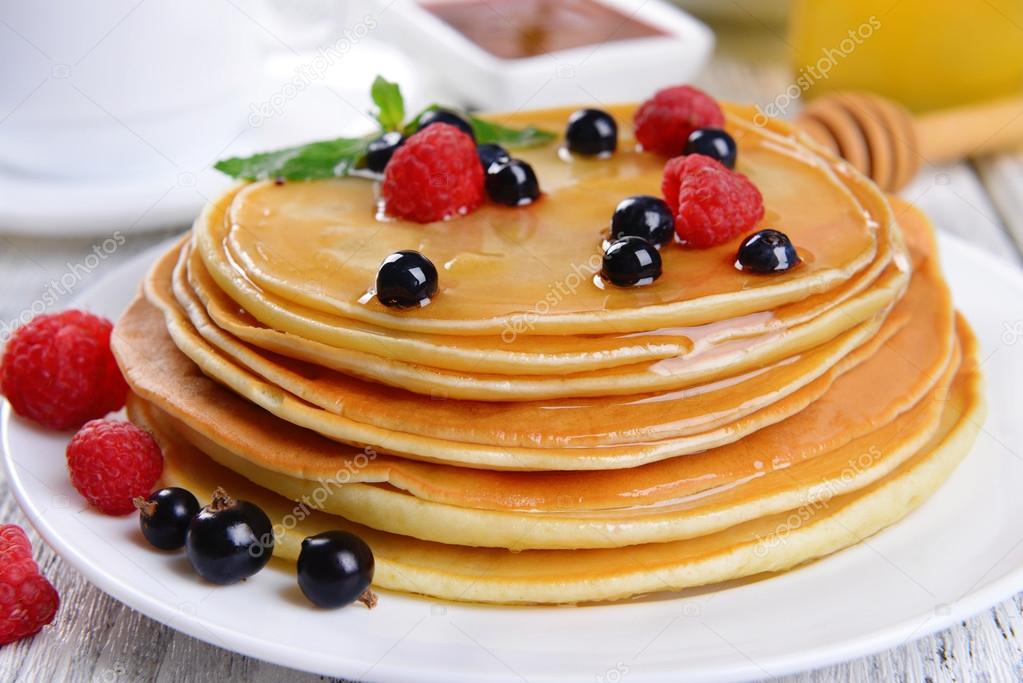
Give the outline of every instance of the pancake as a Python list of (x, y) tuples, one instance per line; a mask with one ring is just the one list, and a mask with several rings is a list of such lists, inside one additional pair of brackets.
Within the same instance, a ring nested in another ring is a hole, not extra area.
[[(868, 288), (902, 251), (898, 230), (884, 221), (887, 209), (883, 199), (859, 184), (850, 188), (861, 202), (882, 235), (874, 262), (845, 285), (773, 310), (697, 326), (656, 329), (640, 333), (551, 337), (521, 334), (530, 327), (533, 316), (505, 327), (498, 336), (425, 335), (407, 332), (398, 336), (378, 327), (308, 309), (280, 299), (256, 287), (230, 267), (230, 259), (216, 239), (212, 245), (218, 256), (218, 268), (210, 273), (196, 253), (189, 263), (190, 283), (217, 324), (250, 343), (288, 356), (317, 360), (343, 372), (372, 373), (372, 380), (392, 384), (408, 381), (410, 373), (403, 364), (381, 362), (380, 357), (433, 368), (516, 375), (559, 374), (620, 366), (643, 360), (678, 357), (697, 348), (731, 339), (781, 331), (807, 321)], [(228, 193), (198, 220), (214, 221), (226, 230), (226, 212), (235, 195)], [(535, 315), (565, 296), (564, 286), (573, 292), (582, 282), (571, 278), (559, 283), (554, 296), (536, 306)], [(439, 391), (459, 389), (449, 376), (430, 376)]]
[(164, 483), (188, 488), (207, 501), (216, 486), (223, 486), (234, 496), (257, 503), (275, 523), (275, 556), (294, 561), (304, 537), (334, 528), (359, 534), (371, 547), (376, 559), (375, 587), (420, 594), (449, 600), (509, 604), (548, 604), (605, 601), (705, 585), (787, 569), (855, 544), (905, 516), (940, 486), (971, 447), (983, 418), (984, 410), (975, 358), (968, 355), (963, 376), (944, 400), (941, 426), (932, 441), (886, 476), (852, 493), (823, 498), (816, 504), (746, 522), (720, 532), (681, 541), (633, 546), (626, 553), (618, 549), (512, 551), (447, 545), (377, 531), (329, 514), (297, 508), (295, 503), (262, 488), (209, 460), (193, 447), (154, 429), (165, 455)]
[[(500, 335), (464, 336), (406, 333), (394, 336), (388, 329), (337, 316), (333, 316), (292, 304), (261, 290), (236, 272), (219, 242), (214, 241), (212, 247), (218, 255), (217, 267), (209, 271), (196, 249), (189, 268), (191, 284), (217, 322), (234, 333), (248, 331), (249, 341), (258, 345), (260, 340), (269, 339), (284, 348), (294, 346), (300, 349), (317, 340), (328, 347), (324, 355), (335, 359), (339, 369), (351, 371), (384, 358), (400, 362), (384, 366), (401, 373), (401, 363), (414, 363), (442, 369), (489, 373), (555, 374), (603, 368), (681, 355), (692, 349), (693, 342), (684, 329), (661, 330), (642, 335), (601, 335), (575, 336), (572, 347), (566, 350), (563, 336), (522, 336), (512, 326), (502, 331)], [(196, 224), (212, 221), (223, 226), (233, 195), (229, 193), (208, 208)], [(386, 372), (378, 372), (379, 379), (386, 380)]]
[[(515, 330), (555, 284), (595, 258), (615, 203), (626, 194), (659, 194), (663, 159), (632, 150), (632, 133), (623, 122), (619, 152), (611, 165), (561, 161), (556, 143), (520, 152), (544, 180), (545, 196), (526, 212), (490, 204), (458, 220), (421, 225), (397, 220), (367, 221), (366, 207), (375, 204), (374, 187), (359, 178), (294, 184), (253, 183), (241, 189), (226, 208), (226, 221), (200, 219), (196, 224), (196, 244), (210, 273), (238, 301), (231, 282), (245, 280), (294, 304), (395, 330), (452, 334), (499, 334), (510, 326)], [(664, 276), (641, 292), (583, 284), (543, 314), (531, 317), (521, 334), (573, 334), (650, 331), (668, 326), (697, 325), (772, 309), (842, 285), (874, 260), (878, 247), (877, 227), (891, 224), (890, 210), (875, 187), (853, 171), (821, 159), (776, 123), (773, 130), (750, 123), (751, 110), (732, 108), (726, 125), (739, 142), (740, 167), (764, 194), (769, 222), (783, 224), (807, 262), (797, 270), (769, 278), (753, 276), (730, 267), (734, 254), (731, 244), (704, 250), (665, 249)], [(366, 294), (385, 255), (409, 247), (423, 251), (442, 267), (441, 292), (429, 306), (411, 313), (388, 310)], [(515, 119), (557, 129), (564, 125), (569, 109), (527, 112)], [(877, 197), (882, 216), (869, 213), (849, 188), (852, 183)], [(617, 107), (613, 112), (621, 122), (632, 120), (630, 107)]]
[(218, 326), (256, 346), (297, 358), (312, 359), (344, 372), (359, 373), (372, 372), (374, 381), (392, 384), (405, 380), (410, 374), (405, 363), (414, 365), (419, 373), (431, 373), (431, 382), (452, 384), (451, 376), (433, 370), (461, 370), (475, 374), (528, 375), (562, 374), (611, 368), (643, 361), (682, 357), (732, 339), (779, 333), (813, 319), (874, 285), (883, 271), (898, 269), (905, 249), (886, 238), (875, 262), (851, 281), (836, 289), (772, 311), (752, 314), (735, 319), (697, 326), (665, 328), (641, 333), (624, 334), (549, 336), (524, 336), (509, 328), (496, 337), (405, 334), (395, 336), (381, 329), (285, 303), (253, 288), (244, 289), (236, 303), (216, 284), (194, 249), (188, 256), (188, 282)]
[[(552, 398), (619, 395), (678, 389), (775, 362), (823, 343), (878, 314), (902, 294), (909, 276), (903, 260), (892, 263), (872, 287), (829, 308), (802, 324), (791, 327), (777, 327), (762, 335), (727, 334), (731, 321), (721, 321), (715, 325), (718, 342), (701, 341), (694, 350), (677, 357), (630, 365), (620, 365), (602, 370), (539, 376), (480, 374), (474, 371), (453, 371), (386, 361), (374, 356), (353, 355), (311, 342), (278, 346), (273, 351), (318, 364), (321, 358), (341, 372), (435, 397), (490, 401), (524, 401)], [(149, 292), (155, 303), (163, 307), (164, 289), (161, 277), (171, 266), (164, 261), (151, 276)], [(579, 337), (575, 336), (561, 339), (561, 346), (570, 348)], [(197, 312), (204, 320), (196, 325), (202, 331), (209, 311)], [(750, 323), (740, 319), (737, 325), (745, 327)], [(691, 340), (697, 331), (685, 330)], [(196, 303), (180, 302), (187, 307), (195, 307)], [(196, 299), (194, 290), (187, 299)], [(174, 260), (169, 254), (165, 261)]]
[[(193, 439), (209, 452), (218, 449), (239, 455), (261, 469), (315, 481), (386, 483), (428, 500), (485, 509), (587, 510), (656, 504), (724, 486), (785, 468), (824, 451), (839, 447), (891, 421), (917, 403), (933, 386), (948, 356), (919, 365), (902, 363), (903, 345), (914, 340), (899, 337), (891, 348), (884, 347), (864, 363), (865, 375), (855, 371), (839, 379), (826, 396), (792, 418), (725, 447), (631, 469), (588, 472), (493, 472), (417, 462), (345, 446), (269, 415), (201, 374), (196, 366), (179, 354), (160, 366), (162, 373), (150, 386), (149, 396), (179, 425), (178, 432), (194, 432)], [(864, 385), (873, 387), (873, 401), (858, 404), (848, 399), (861, 393)]]
[(959, 349), (931, 391), (909, 410), (887, 424), (830, 452), (809, 452), (810, 460), (729, 486), (659, 504), (633, 506), (612, 509), (563, 511), (534, 508), (499, 511), (449, 505), (419, 498), (391, 487), (297, 478), (253, 466), (250, 460), (222, 449), (152, 407), (139, 402), (128, 409), (132, 419), (171, 433), (195, 446), (218, 463), (273, 492), (295, 501), (311, 501), (315, 508), (379, 530), (447, 544), (505, 548), (513, 550), (601, 548), (680, 540), (708, 534), (763, 516), (818, 502), (824, 496), (841, 495), (871, 483), (894, 469), (930, 441), (940, 427), (943, 397), (948, 393), (959, 366)]
[[(203, 339), (249, 371), (326, 411), (383, 428), (467, 442), (513, 446), (591, 446), (654, 440), (698, 433), (730, 423), (765, 407), (805, 386), (842, 360), (849, 351), (849, 337), (845, 335), (795, 356), (724, 380), (679, 391), (612, 398), (551, 399), (539, 402), (493, 403), (467, 401), (425, 400), (416, 394), (365, 381), (312, 364), (261, 352), (243, 343), (214, 325), (184, 278), (185, 252), (174, 273), (173, 293), (178, 305)], [(147, 289), (161, 307), (172, 307), (169, 269), (176, 256), (171, 251), (154, 267)], [(908, 318), (908, 310), (887, 317), (880, 333), (886, 339)], [(556, 411), (561, 418), (553, 423), (545, 419)], [(550, 423), (550, 429), (537, 430), (536, 424)]]
[[(154, 381), (153, 370), (174, 362), (173, 358), (183, 352), (204, 373), (270, 413), (296, 425), (313, 430), (339, 441), (424, 461), (448, 463), (488, 469), (531, 470), (564, 470), (613, 469), (638, 465), (684, 454), (697, 452), (733, 441), (802, 410), (823, 392), (839, 373), (834, 369), (803, 388), (767, 407), (735, 422), (701, 434), (643, 443), (589, 448), (543, 448), (509, 447), (457, 442), (386, 430), (342, 417), (319, 409), (236, 365), (197, 334), (185, 318), (171, 309), (162, 312), (144, 299), (138, 299), (126, 310), (112, 339), (112, 347), (129, 383), (139, 394), (148, 399), (166, 389), (162, 382)], [(850, 351), (875, 334), (881, 323), (877, 321), (851, 333), (862, 337), (849, 339)]]

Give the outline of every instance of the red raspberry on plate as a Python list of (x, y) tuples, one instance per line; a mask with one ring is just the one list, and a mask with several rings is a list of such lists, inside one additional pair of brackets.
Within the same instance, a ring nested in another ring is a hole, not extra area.
[(94, 420), (85, 424), (72, 439), (66, 450), (68, 467), (72, 484), (91, 505), (108, 515), (124, 515), (134, 511), (133, 497), (148, 496), (162, 473), (163, 464), (160, 448), (150, 434), (129, 422), (113, 420)]
[(724, 124), (724, 115), (716, 100), (697, 88), (683, 85), (662, 89), (640, 106), (636, 112), (634, 120), (636, 138), (645, 150), (668, 156), (681, 155), (689, 136), (695, 130), (708, 127), (721, 128)]
[(119, 409), (124, 405), (128, 389), (109, 347), (112, 324), (105, 319), (76, 309), (37, 317), (14, 333), (7, 345), (0, 366), (0, 390), (10, 401), (15, 412), (50, 428), (61, 430), (76, 428), (89, 420)]
[(715, 160), (702, 155), (689, 155), (672, 159), (666, 164), (662, 181), (662, 193), (675, 218), (675, 232), (688, 247), (704, 248), (723, 243), (750, 230), (764, 215), (763, 198), (756, 186), (744, 175), (731, 170)]
[(381, 192), (388, 213), (399, 218), (425, 223), (471, 212), (482, 203), (484, 196), (484, 176), (473, 139), (455, 126), (436, 122), (411, 136), (404, 145), (397, 149), (385, 169)]
[(10, 524), (0, 525), (0, 645), (4, 645), (37, 633), (42, 627), (52, 621), (59, 604), (59, 596), (51, 583), (39, 573), (38, 567), (32, 557), (31, 548), (28, 538), (20, 527)]
[(26, 534), (19, 526), (12, 524), (0, 525), (0, 562), (6, 559), (31, 559), (32, 555), (32, 550), (30, 542)]

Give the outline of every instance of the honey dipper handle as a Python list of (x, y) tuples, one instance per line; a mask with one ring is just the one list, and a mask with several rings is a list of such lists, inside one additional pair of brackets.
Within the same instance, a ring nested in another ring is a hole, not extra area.
[(969, 156), (978, 156), (994, 152), (1023, 148), (1023, 97), (1012, 97), (981, 104), (922, 114), (916, 118), (916, 128), (921, 154), (927, 161), (935, 163), (950, 162)]

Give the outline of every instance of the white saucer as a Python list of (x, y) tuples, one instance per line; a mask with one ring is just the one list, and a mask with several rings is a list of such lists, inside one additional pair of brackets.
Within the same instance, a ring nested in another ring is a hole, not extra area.
[(194, 175), (156, 177), (142, 181), (120, 182), (113, 180), (85, 184), (46, 179), (29, 179), (0, 168), (0, 232), (38, 236), (91, 236), (111, 233), (115, 230), (144, 231), (185, 225), (197, 215), (206, 202), (206, 197), (212, 197), (231, 183), (230, 179), (208, 176), (200, 189)]
[[(377, 73), (384, 73), (401, 84), (411, 109), (427, 105), (423, 78), (409, 59), (394, 47), (368, 39), (315, 77), (300, 78), (316, 54), (280, 55), (268, 61), (258, 100), (248, 109), (241, 105), (237, 130), (217, 144), (217, 148), (179, 156), (202, 160), (177, 165), (165, 154), (152, 154), (154, 166), (142, 175), (129, 177), (107, 176), (73, 181), (56, 177), (30, 177), (0, 165), (0, 233), (53, 237), (111, 235), (116, 229), (126, 232), (188, 226), (209, 200), (217, 196), (234, 181), (210, 167), (218, 160), (322, 139), (365, 134), (374, 130), (369, 93), (370, 84)], [(431, 86), (429, 92), (445, 101), (451, 101)], [(187, 139), (169, 145), (187, 148)]]
[[(87, 509), (68, 481), (63, 454), (68, 435), (43, 432), (12, 416), (7, 403), (2, 412), (4, 460), (11, 487), (30, 520), (53, 549), (99, 587), (131, 607), (192, 636), (247, 655), (325, 675), (372, 681), (517, 682), (715, 681), (767, 677), (822, 666), (896, 646), (958, 622), (1023, 589), (1023, 460), (1017, 450), (1023, 442), (1023, 424), (1018, 417), (1019, 386), (1023, 385), (1023, 276), (958, 239), (942, 238), (945, 267), (958, 303), (980, 336), (991, 413), (975, 447), (945, 486), (907, 519), (847, 551), (769, 579), (613, 605), (554, 608), (504, 608), (453, 604), (384, 592), (376, 609), (316, 610), (302, 600), (291, 572), (273, 566), (239, 586), (213, 587), (198, 580), (181, 554), (162, 554), (144, 545), (134, 517), (110, 518)], [(116, 318), (157, 252), (150, 252), (115, 272), (90, 289), (76, 304)], [(75, 605), (65, 604), (57, 618), (78, 619)]]

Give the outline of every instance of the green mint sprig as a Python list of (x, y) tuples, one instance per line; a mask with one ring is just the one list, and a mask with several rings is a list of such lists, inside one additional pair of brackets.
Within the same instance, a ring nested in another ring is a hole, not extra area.
[[(405, 123), (405, 104), (399, 85), (378, 75), (371, 87), (371, 97), (374, 104), (374, 116), (380, 127), (380, 132), (357, 138), (336, 138), (243, 157), (234, 157), (218, 161), (214, 167), (230, 177), (246, 181), (279, 178), (289, 180), (312, 180), (346, 176), (361, 166), (370, 142), (384, 132), (401, 131), (406, 136), (414, 133), (423, 114), (440, 107), (434, 103)], [(478, 143), (496, 143), (508, 148), (524, 148), (546, 144), (555, 138), (554, 134), (531, 125), (520, 129), (505, 126), (470, 114), (467, 118), (471, 125)]]
[(233, 157), (219, 161), (214, 168), (233, 178), (247, 180), (261, 180), (279, 178), (290, 180), (311, 180), (346, 176), (366, 153), (370, 138), (339, 138), (333, 140), (321, 141), (284, 149), (260, 153), (246, 157)]
[(376, 118), (384, 132), (400, 130), (405, 117), (405, 111), (404, 100), (400, 88), (397, 83), (391, 82), (378, 75), (371, 86), (371, 97), (376, 107)]
[(546, 144), (556, 138), (555, 134), (538, 128), (532, 125), (519, 129), (508, 127), (489, 120), (469, 115), (468, 119), (472, 127), (478, 143), (495, 143), (507, 148), (525, 148), (538, 146)]

